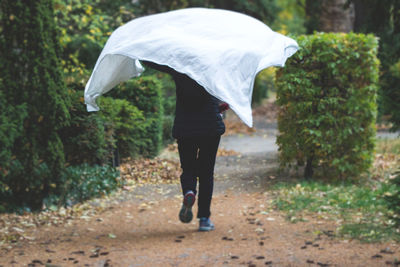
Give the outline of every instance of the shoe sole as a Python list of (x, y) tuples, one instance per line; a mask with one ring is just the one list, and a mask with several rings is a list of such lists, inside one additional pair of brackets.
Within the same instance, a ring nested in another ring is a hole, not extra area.
[(200, 226), (199, 231), (204, 232), (210, 231), (214, 230), (214, 226), (210, 227), (201, 227)]
[(190, 223), (193, 218), (192, 207), (195, 201), (195, 197), (194, 194), (190, 194), (186, 196), (185, 195), (184, 201), (182, 205), (182, 207), (179, 213), (179, 218), (181, 222), (186, 223)]

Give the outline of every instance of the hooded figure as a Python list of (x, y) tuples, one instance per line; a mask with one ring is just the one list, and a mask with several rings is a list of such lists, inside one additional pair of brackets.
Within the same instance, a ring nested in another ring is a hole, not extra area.
[(225, 132), (225, 127), (222, 114), (229, 106), (225, 103), (220, 101), (216, 98), (208, 93), (202, 86), (185, 74), (180, 73), (169, 67), (164, 65), (160, 65), (147, 61), (141, 61), (144, 65), (169, 74), (173, 77), (176, 87), (176, 111), (172, 133), (173, 137), (177, 139), (179, 153), (182, 172), (180, 178), (183, 196), (183, 203), (179, 215), (179, 219), (184, 223), (188, 223), (193, 219), (192, 207), (195, 201), (197, 193), (197, 178), (199, 179), (198, 210), (197, 217), (200, 221), (199, 226), (199, 231), (209, 231), (214, 229), (214, 225), (209, 218), (211, 214), (210, 209), (213, 190), (214, 172), (215, 161), (221, 135)]

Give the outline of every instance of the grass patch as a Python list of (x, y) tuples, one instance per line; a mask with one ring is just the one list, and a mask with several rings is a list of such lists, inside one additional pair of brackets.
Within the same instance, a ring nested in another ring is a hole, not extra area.
[(296, 183), (278, 183), (272, 187), (274, 197), (273, 204), (275, 208), (286, 212), (288, 220), (292, 222), (305, 221), (308, 215), (316, 215), (320, 218), (337, 221), (340, 225), (338, 233), (343, 237), (348, 238), (355, 238), (367, 242), (373, 242), (392, 238), (400, 240), (400, 234), (396, 232), (393, 221), (388, 216), (390, 212), (384, 199), (384, 195), (391, 194), (396, 190), (393, 186), (387, 183), (382, 183), (377, 181), (363, 184), (359, 183), (329, 183), (318, 181), (305, 181), (303, 180)]
[(400, 138), (394, 139), (389, 139), (383, 138), (385, 139), (378, 139), (376, 145), (376, 152), (382, 154), (391, 154), (400, 155)]
[(395, 223), (391, 218), (392, 213), (388, 208), (388, 204), (384, 197), (392, 195), (396, 192), (396, 185), (389, 182), (393, 178), (393, 174), (399, 166), (400, 160), (400, 139), (380, 139), (377, 143), (375, 160), (374, 165), (369, 176), (360, 179), (356, 181), (337, 182), (333, 182), (306, 180), (298, 180), (287, 182), (280, 182), (274, 185), (271, 190), (274, 197), (273, 202), (274, 208), (281, 210), (286, 212), (288, 220), (294, 222), (305, 221), (309, 217), (320, 219), (335, 220), (339, 226), (337, 232), (342, 238), (357, 239), (366, 242), (374, 242), (388, 240), (393, 240), (400, 241), (400, 229), (396, 229)]
[(339, 228), (339, 231), (344, 237), (352, 239), (357, 239), (366, 242), (378, 242), (384, 240), (388, 240), (392, 239), (398, 242), (400, 241), (400, 236), (393, 227), (388, 227), (382, 224), (376, 223), (355, 223), (353, 224), (349, 223), (345, 224)]

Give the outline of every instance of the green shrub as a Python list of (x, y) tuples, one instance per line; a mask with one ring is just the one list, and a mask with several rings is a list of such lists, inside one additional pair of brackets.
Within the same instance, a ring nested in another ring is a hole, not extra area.
[(176, 99), (176, 90), (175, 83), (171, 76), (166, 74), (158, 73), (155, 77), (160, 81), (162, 90), (162, 100), (164, 115), (168, 116), (171, 115), (175, 115)]
[(173, 142), (174, 138), (172, 136), (172, 129), (174, 121), (176, 104), (176, 90), (175, 83), (173, 79), (170, 75), (163, 73), (158, 72), (156, 76), (160, 82), (162, 87), (162, 102), (164, 115), (163, 118), (163, 127), (162, 134), (163, 146)]
[(176, 100), (176, 88), (175, 83), (171, 75), (161, 72), (155, 70), (149, 67), (145, 71), (142, 76), (152, 76), (157, 79), (158, 79), (161, 85), (162, 91), (161, 89), (162, 98), (163, 114), (164, 112), (163, 121), (162, 134), (163, 146), (173, 142), (172, 131), (173, 124), (175, 112)]
[(105, 122), (97, 113), (90, 113), (86, 111), (86, 107), (84, 103), (82, 91), (78, 91), (70, 90), (70, 96), (72, 101), (72, 105), (69, 111), (71, 116), (70, 123), (68, 126), (61, 129), (60, 133), (64, 146), (66, 162), (71, 165), (79, 165), (84, 163), (91, 164), (102, 164), (109, 163), (112, 157), (111, 153), (115, 142), (113, 134), (113, 128), (110, 126), (107, 132)]
[[(12, 160), (9, 171), (1, 182), (7, 185), (13, 197), (12, 201), (37, 209), (41, 207), (43, 198), (51, 192), (50, 184), (58, 184), (65, 163), (63, 145), (58, 134), (58, 130), (68, 124), (69, 118), (68, 108), (69, 101), (62, 75), (59, 59), (61, 52), (59, 44), (59, 40), (54, 21), (54, 14), (51, 0), (26, 1), (16, 0), (5, 0), (0, 2), (1, 25), (0, 52), (1, 91), (7, 103), (15, 108), (16, 113), (23, 104), (26, 116), (17, 117), (15, 123), (18, 127), (13, 129), (15, 135), (15, 129), (21, 130), (14, 140), (9, 140), (12, 153)], [(22, 128), (20, 123), (23, 118)]]
[(392, 218), (395, 222), (397, 227), (400, 227), (400, 171), (399, 171), (394, 174), (394, 178), (390, 180), (390, 185), (394, 188), (393, 193), (385, 195), (385, 199), (387, 203), (388, 207), (392, 214), (391, 216)]
[[(0, 188), (2, 188), (1, 184), (2, 178), (7, 174), (9, 170), (9, 166), (12, 159), (13, 152), (12, 152), (14, 143), (17, 138), (19, 138), (23, 130), (23, 121), (27, 115), (26, 109), (26, 105), (22, 104), (18, 106), (10, 105), (4, 97), (3, 91), (0, 91), (0, 153)], [(3, 81), (0, 77), (0, 83)], [(4, 88), (1, 84), (0, 88)]]
[(173, 136), (172, 135), (172, 130), (175, 116), (171, 115), (165, 115), (163, 119), (163, 133), (162, 135), (163, 145), (167, 145), (173, 142), (174, 140)]
[[(400, 60), (394, 64), (390, 67), (389, 71), (385, 72), (382, 78), (383, 89), (381, 93), (382, 97), (382, 101), (384, 104), (384, 114), (389, 115), (389, 121), (393, 123), (392, 130), (397, 131), (395, 130), (400, 130)], [(398, 34), (397, 45), (400, 41), (400, 34)], [(400, 47), (398, 50), (400, 55)]]
[(260, 72), (257, 76), (255, 82), (252, 97), (252, 104), (258, 105), (261, 104), (262, 100), (268, 97), (268, 92), (274, 90), (274, 70), (273, 68), (269, 68)]
[(146, 121), (141, 111), (126, 100), (119, 99), (115, 99), (108, 97), (104, 97), (99, 100), (101, 111), (98, 112), (98, 116), (100, 116), (105, 123), (106, 130), (111, 132), (116, 141), (116, 145), (118, 148), (119, 152), (122, 157), (135, 157), (144, 154), (150, 141), (146, 131)]
[(144, 156), (156, 156), (158, 153), (162, 145), (163, 121), (163, 101), (160, 81), (154, 76), (145, 76), (136, 79), (132, 79), (122, 84), (116, 89), (111, 92), (111, 96), (117, 98), (126, 100), (139, 109), (144, 115), (145, 119), (141, 125), (141, 127), (145, 127), (145, 134), (142, 141), (145, 145), (140, 151), (140, 154)]
[(61, 206), (66, 205), (72, 205), (96, 197), (106, 195), (115, 190), (122, 185), (122, 181), (120, 179), (119, 171), (111, 166), (103, 165), (105, 166), (83, 164), (78, 166), (71, 166), (66, 169), (63, 174), (62, 179), (63, 182), (60, 188), (57, 189), (57, 194), (53, 194), (46, 198), (44, 202), (47, 208), (53, 205)]
[(279, 70), (277, 74), (277, 103), (282, 107), (278, 119), (278, 126), (280, 133), (277, 140), (279, 146), (281, 166), (290, 166), (295, 159), (300, 166), (306, 163), (305, 176), (312, 176), (313, 170), (318, 166), (324, 176), (340, 178), (346, 178), (359, 175), (370, 167), (373, 160), (373, 152), (375, 139), (376, 98), (379, 67), (379, 62), (376, 56), (379, 41), (372, 35), (354, 34), (329, 34), (319, 33), (308, 36), (299, 36), (298, 41), (301, 48), (297, 53), (288, 60), (285, 68)]
[(125, 0), (110, 1), (94, 0), (54, 0), (55, 4), (55, 20), (61, 32), (61, 44), (64, 51), (62, 56), (63, 60), (68, 61), (70, 65), (77, 65), (71, 60), (71, 56), (79, 58), (79, 63), (83, 63), (86, 67), (92, 69), (105, 43), (113, 30), (135, 17), (132, 4)]

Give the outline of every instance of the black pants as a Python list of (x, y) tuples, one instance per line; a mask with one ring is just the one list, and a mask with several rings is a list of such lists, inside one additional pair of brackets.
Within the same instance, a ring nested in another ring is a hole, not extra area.
[(213, 190), (214, 176), (214, 169), (217, 152), (220, 140), (220, 136), (213, 136), (211, 137), (199, 137), (181, 138), (177, 140), (182, 171), (181, 178), (180, 176), (183, 194), (190, 190), (191, 190), (196, 194), (197, 178), (198, 176), (199, 180), (198, 209), (197, 218), (206, 217), (210, 217), (210, 209)]

